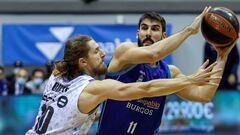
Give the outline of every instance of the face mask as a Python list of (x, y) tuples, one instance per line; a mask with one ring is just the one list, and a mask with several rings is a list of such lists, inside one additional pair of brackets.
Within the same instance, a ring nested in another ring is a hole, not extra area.
[(16, 81), (19, 85), (25, 85), (26, 81), (26, 79), (19, 77), (21, 78), (17, 78)]
[(33, 82), (34, 85), (38, 87), (39, 86), (43, 83), (43, 79), (34, 79)]
[(13, 71), (14, 74), (17, 74), (20, 70), (20, 68), (15, 68)]

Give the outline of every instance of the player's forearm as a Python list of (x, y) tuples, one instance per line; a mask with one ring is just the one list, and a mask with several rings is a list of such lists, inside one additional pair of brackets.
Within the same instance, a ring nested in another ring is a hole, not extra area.
[(107, 93), (108, 95), (107, 97), (111, 99), (124, 101), (127, 100), (133, 100), (145, 97), (151, 97), (168, 95), (176, 92), (181, 90), (185, 88), (191, 84), (191, 81), (186, 77), (180, 77), (182, 78), (168, 79), (158, 79), (146, 82), (133, 83), (125, 84), (120, 85), (115, 87), (115, 91), (110, 91)]
[(186, 28), (180, 32), (177, 33), (163, 40), (157, 42), (150, 46), (148, 46), (153, 53), (156, 59), (157, 60), (162, 59), (170, 54), (178, 48), (191, 34), (191, 29), (187, 27), (188, 28)]
[[(192, 87), (191, 92), (188, 92), (190, 97), (189, 100), (194, 101), (203, 102), (207, 102), (211, 101), (215, 94), (218, 87), (218, 85), (206, 85), (202, 86), (198, 86)], [(221, 71), (216, 73), (211, 76), (213, 78), (217, 78), (222, 77), (222, 76), (224, 69), (226, 63), (227, 57), (218, 57), (217, 60), (217, 65), (213, 68), (213, 72), (214, 71), (221, 69), (223, 70)], [(211, 83), (218, 84), (220, 83), (221, 79), (214, 79), (210, 81)]]
[(187, 77), (179, 77), (181, 78), (167, 79), (159, 79), (150, 81), (145, 84), (141, 85), (139, 85), (139, 87), (146, 90), (150, 97), (151, 96), (160, 96), (169, 95), (173, 93), (177, 92), (191, 85), (191, 82), (189, 78)]

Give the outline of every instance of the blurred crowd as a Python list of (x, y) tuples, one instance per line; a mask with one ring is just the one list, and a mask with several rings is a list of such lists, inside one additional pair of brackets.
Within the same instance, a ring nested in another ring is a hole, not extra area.
[(15, 95), (22, 95), (35, 94), (40, 95), (43, 93), (45, 84), (47, 81), (47, 79), (51, 74), (53, 66), (53, 62), (51, 61), (50, 61), (45, 65), (45, 69), (41, 68), (35, 68), (31, 71), (29, 71), (25, 68), (23, 63), (20, 61), (16, 61), (13, 66), (15, 66), (14, 67), (10, 74), (6, 75), (5, 70), (6, 69), (2, 66), (0, 66), (0, 96)]

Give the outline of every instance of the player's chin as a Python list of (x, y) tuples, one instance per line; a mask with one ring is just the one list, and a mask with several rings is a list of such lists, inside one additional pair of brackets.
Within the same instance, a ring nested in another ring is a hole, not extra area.
[(99, 66), (99, 74), (105, 74), (107, 71), (107, 66), (105, 64), (101, 64), (101, 66)]
[(98, 70), (98, 75), (103, 75), (107, 73), (107, 67), (103, 67)]

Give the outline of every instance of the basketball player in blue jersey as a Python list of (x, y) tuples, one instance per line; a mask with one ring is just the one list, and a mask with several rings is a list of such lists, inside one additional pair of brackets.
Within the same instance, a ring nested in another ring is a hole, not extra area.
[[(178, 33), (166, 38), (166, 24), (164, 18), (158, 14), (153, 12), (144, 14), (140, 19), (138, 26), (137, 36), (138, 38), (138, 47), (132, 43), (124, 43), (117, 48), (109, 65), (106, 78), (114, 79), (125, 83), (138, 82), (143, 82), (161, 78), (163, 79), (185, 77), (176, 66), (166, 64), (162, 59), (171, 53), (182, 44), (181, 43), (191, 35), (196, 34), (199, 30), (200, 25), (202, 18), (211, 7), (206, 7), (202, 13), (197, 17), (190, 26), (188, 26)], [(104, 103), (99, 122), (99, 127), (97, 135), (154, 135), (159, 131), (159, 127), (161, 123), (161, 119), (163, 112), (166, 96), (157, 96), (159, 97), (145, 98), (134, 100), (124, 101), (108, 100)], [(208, 85), (198, 85), (192, 84), (192, 85), (181, 90), (175, 93), (178, 96), (186, 100), (202, 102), (209, 102), (214, 95), (218, 86)], [(217, 71), (219, 69), (224, 69), (225, 64), (229, 53), (233, 46), (226, 48), (216, 48), (218, 55), (215, 67), (214, 65), (213, 71)], [(222, 72), (218, 72), (210, 77), (222, 77)], [(220, 79), (216, 79), (211, 81), (219, 85)], [(208, 61), (206, 61), (204, 65), (208, 65)]]

